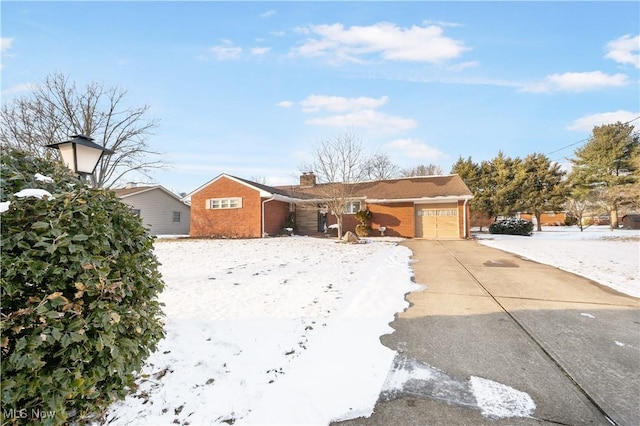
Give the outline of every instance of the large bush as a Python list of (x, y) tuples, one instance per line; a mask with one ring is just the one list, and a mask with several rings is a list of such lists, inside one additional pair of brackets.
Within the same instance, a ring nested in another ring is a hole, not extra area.
[[(3, 150), (1, 154), (0, 201), (12, 203), (1, 215), (1, 327), (2, 375), (1, 379), (2, 423), (64, 424), (96, 415), (114, 400), (124, 397), (134, 383), (134, 375), (164, 335), (161, 320), (162, 313), (157, 297), (163, 286), (156, 259), (152, 251), (153, 240), (146, 232), (140, 220), (109, 191), (89, 188), (57, 163), (31, 157), (23, 152)], [(49, 192), (52, 196), (16, 198), (15, 193), (27, 188), (39, 188)]]
[(505, 234), (514, 235), (531, 236), (533, 231), (533, 223), (529, 221), (521, 219), (508, 219), (497, 221), (490, 225), (489, 230), (490, 234)]

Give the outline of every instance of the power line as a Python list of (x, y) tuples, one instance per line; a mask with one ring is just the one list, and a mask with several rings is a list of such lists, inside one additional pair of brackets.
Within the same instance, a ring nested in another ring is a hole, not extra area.
[[(546, 154), (548, 156), (552, 154), (563, 150), (581, 143), (588, 141), (591, 137), (590, 137), (583, 139), (563, 147), (550, 152)], [(635, 118), (624, 123), (623, 122), (624, 125), (629, 124), (639, 119), (640, 119), (640, 116), (639, 116)]]

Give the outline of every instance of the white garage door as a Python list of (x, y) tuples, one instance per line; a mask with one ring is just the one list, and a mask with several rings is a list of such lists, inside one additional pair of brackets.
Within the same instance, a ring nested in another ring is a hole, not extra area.
[(457, 204), (433, 204), (431, 205), (417, 205), (415, 210), (416, 214), (416, 237), (421, 238), (448, 239), (451, 238), (459, 238), (459, 221)]

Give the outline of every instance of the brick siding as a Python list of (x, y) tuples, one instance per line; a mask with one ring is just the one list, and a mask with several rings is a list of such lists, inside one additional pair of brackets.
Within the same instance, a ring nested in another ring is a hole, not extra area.
[(385, 234), (387, 236), (407, 237), (411, 238), (415, 237), (415, 212), (413, 202), (407, 202), (405, 203), (383, 204), (367, 204), (372, 214), (372, 218), (371, 225), (374, 230), (373, 235), (379, 236), (378, 228), (382, 226), (386, 227)]
[[(193, 195), (191, 199), (191, 213), (190, 236), (195, 237), (218, 237), (222, 236), (243, 238), (252, 237), (261, 237), (261, 199), (258, 191), (225, 177), (222, 177)], [(216, 198), (232, 198), (235, 197), (242, 197), (242, 208), (226, 209), (206, 209), (207, 199)]]
[(268, 235), (273, 236), (279, 235), (285, 225), (286, 218), (289, 213), (290, 208), (288, 203), (274, 200), (264, 203), (265, 211), (264, 213), (265, 217), (265, 231)]

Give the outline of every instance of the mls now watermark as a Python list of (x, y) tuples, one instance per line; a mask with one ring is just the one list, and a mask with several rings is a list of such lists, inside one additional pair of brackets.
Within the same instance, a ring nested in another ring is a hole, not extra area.
[(2, 410), (3, 416), (7, 419), (20, 419), (39, 420), (51, 418), (55, 417), (55, 411), (48, 410), (44, 410), (39, 408), (33, 408), (29, 409), (23, 408), (22, 409), (12, 408), (8, 409), (4, 408)]

